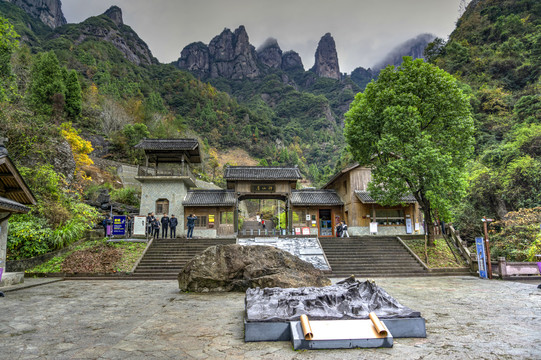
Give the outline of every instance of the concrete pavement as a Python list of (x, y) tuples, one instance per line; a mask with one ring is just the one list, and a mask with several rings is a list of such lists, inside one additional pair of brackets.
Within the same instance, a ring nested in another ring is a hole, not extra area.
[(243, 323), (244, 293), (208, 294), (179, 293), (176, 281), (64, 281), (8, 292), (4, 298), (0, 298), (0, 358), (7, 359), (268, 359), (541, 359), (541, 291), (536, 288), (537, 284), (482, 280), (472, 277), (422, 277), (418, 278), (387, 278), (375, 279), (377, 283), (403, 304), (419, 311), (426, 320), (428, 337), (424, 339), (395, 339), (393, 349), (370, 349), (294, 351), (290, 342), (244, 343)]

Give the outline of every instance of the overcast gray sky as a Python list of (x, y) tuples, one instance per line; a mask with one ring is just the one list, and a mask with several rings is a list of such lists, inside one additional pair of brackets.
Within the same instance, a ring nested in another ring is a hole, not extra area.
[(251, 44), (258, 48), (269, 36), (277, 39), (282, 51), (293, 50), (300, 54), (306, 70), (314, 64), (314, 54), (319, 40), (325, 33), (330, 32), (336, 43), (341, 72), (349, 73), (358, 66), (371, 67), (385, 56), (393, 47), (421, 33), (430, 33), (446, 39), (454, 28), (459, 15), (460, 0), (171, 0), (62, 0), (63, 11), (68, 23), (78, 23), (89, 17), (101, 14), (114, 4), (122, 8), (124, 23), (132, 27), (149, 46), (155, 57), (166, 63), (177, 60), (182, 49), (191, 42), (199, 41), (208, 44), (212, 38), (222, 32), (224, 28), (235, 29), (240, 25), (245, 25)]

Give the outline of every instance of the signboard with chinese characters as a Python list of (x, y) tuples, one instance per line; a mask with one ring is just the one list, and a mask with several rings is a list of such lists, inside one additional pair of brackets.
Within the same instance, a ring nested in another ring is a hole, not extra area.
[(274, 184), (252, 184), (251, 187), (251, 192), (256, 193), (268, 193), (275, 192), (276, 190), (276, 188)]
[(412, 222), (411, 218), (406, 218), (406, 232), (407, 234), (411, 234), (412, 232)]
[(126, 216), (121, 215), (123, 216), (113, 216), (113, 224), (112, 235), (123, 235), (125, 234), (126, 226)]
[(481, 237), (476, 237), (475, 239), (476, 245), (479, 274), (480, 278), (488, 278), (486, 268), (485, 254), (484, 243), (484, 239)]
[(378, 229), (377, 231), (378, 223), (376, 222), (371, 222), (370, 225), (370, 233), (377, 233)]
[(136, 235), (145, 235), (146, 233), (146, 217), (144, 216), (135, 216), (134, 219), (134, 227), (133, 234)]
[(310, 228), (308, 227), (303, 227), (302, 230), (302, 235), (310, 235)]
[(213, 214), (209, 214), (208, 221), (210, 223), (214, 223), (215, 221), (215, 215)]

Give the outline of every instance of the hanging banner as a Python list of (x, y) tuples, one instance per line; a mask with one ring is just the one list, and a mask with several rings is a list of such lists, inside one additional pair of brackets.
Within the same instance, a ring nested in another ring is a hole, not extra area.
[(113, 230), (112, 235), (125, 235), (126, 229), (126, 216), (122, 215), (120, 216), (113, 216)]
[(412, 222), (411, 218), (406, 218), (406, 233), (408, 234), (412, 234)]
[(476, 237), (475, 239), (476, 245), (479, 274), (480, 278), (487, 278), (486, 263), (485, 256), (484, 241), (483, 237)]
[(142, 236), (146, 235), (146, 217), (144, 216), (135, 216), (134, 219), (134, 224), (133, 235), (142, 235)]

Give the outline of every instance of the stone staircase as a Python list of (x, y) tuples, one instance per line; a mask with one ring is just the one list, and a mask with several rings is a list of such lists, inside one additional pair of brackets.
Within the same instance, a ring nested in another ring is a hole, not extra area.
[(328, 276), (337, 277), (346, 277), (354, 274), (357, 278), (377, 277), (396, 277), (427, 276), (431, 275), (409, 252), (395, 237), (373, 236), (365, 237), (335, 238), (321, 238), (319, 239), (328, 261), (332, 269), (332, 273)]
[(201, 253), (210, 246), (232, 244), (236, 243), (236, 239), (162, 239), (154, 240), (141, 260), (132, 275), (131, 279), (143, 279), (154, 280), (177, 279), (178, 274), (187, 262), (195, 256)]

